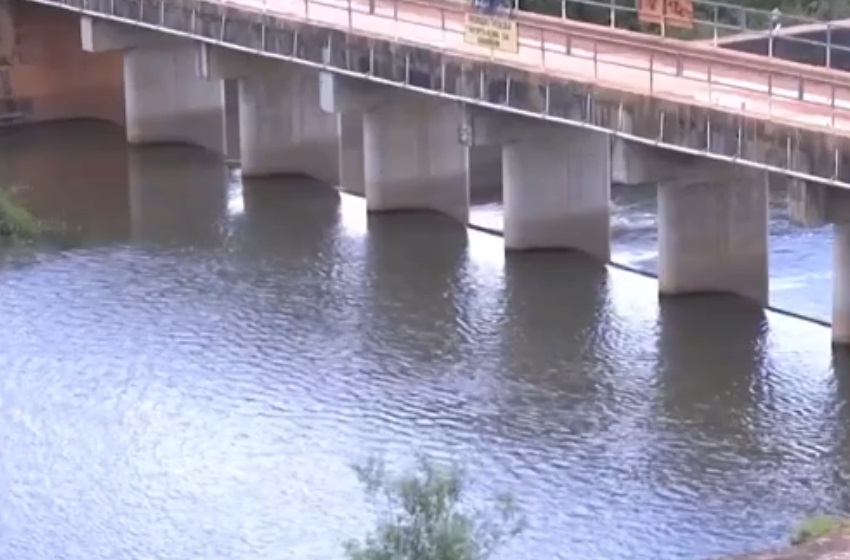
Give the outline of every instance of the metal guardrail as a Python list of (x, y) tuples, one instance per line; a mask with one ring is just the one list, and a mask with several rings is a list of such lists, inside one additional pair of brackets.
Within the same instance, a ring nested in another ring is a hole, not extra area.
[[(656, 17), (657, 23), (648, 23), (641, 16), (643, 0), (513, 0), (518, 10), (542, 13), (564, 19), (587, 21), (612, 28), (635, 30), (655, 36), (689, 40), (705, 40), (714, 45), (737, 36), (742, 40), (759, 38), (767, 43), (765, 56), (775, 57), (774, 44), (780, 40), (788, 44), (804, 46), (824, 50), (823, 65), (830, 68), (835, 54), (843, 53), (850, 58), (850, 18), (850, 9), (832, 15), (839, 20), (812, 17), (802, 14), (786, 13), (779, 10), (763, 10), (732, 3), (709, 0), (672, 0), (686, 7), (686, 26), (682, 26), (682, 18)], [(847, 43), (841, 44), (839, 36), (844, 29), (847, 33)], [(806, 37), (801, 34), (820, 35), (822, 39)], [(666, 0), (657, 0), (659, 4), (666, 4)]]
[(440, 56), (437, 81), (425, 87), (411, 80), (412, 56), (406, 52), (403, 76), (382, 76), (375, 61), (384, 55), (369, 41), (369, 68), (355, 68), (349, 63), (302, 55), (298, 28), (284, 30), (274, 19), (303, 22), (357, 36), (384, 39), (475, 61), (488, 62), (551, 76), (555, 80), (581, 82), (655, 97), (686, 105), (698, 105), (743, 116), (760, 118), (829, 135), (850, 136), (850, 76), (838, 72), (782, 61), (651, 37), (525, 13), (517, 13), (519, 53), (498, 52), (464, 43), (465, 4), (420, 0), (217, 0), (213, 1), (123, 0), (32, 0), (42, 4), (221, 45), (257, 55), (268, 56), (342, 74), (516, 114), (603, 131), (649, 145), (786, 174), (793, 177), (850, 188), (850, 173), (841, 168), (843, 156), (836, 141), (829, 172), (811, 172), (800, 168), (796, 135), (788, 134), (782, 162), (761, 161), (747, 156), (742, 141), (746, 134), (739, 123), (737, 150), (712, 146), (711, 122), (706, 123), (703, 143), (699, 146), (683, 145), (665, 136), (665, 113), (659, 114), (658, 134), (650, 138), (621, 126), (606, 127), (594, 122), (589, 88), (585, 114), (561, 114), (553, 102), (559, 83), (546, 80), (538, 89), (539, 99), (530, 102), (518, 83), (502, 79), (504, 90), (495, 96), (484, 93), (486, 65), (479, 65), (470, 81), (482, 84), (473, 91), (458, 91), (447, 78), (449, 71), (465, 72), (460, 65)]

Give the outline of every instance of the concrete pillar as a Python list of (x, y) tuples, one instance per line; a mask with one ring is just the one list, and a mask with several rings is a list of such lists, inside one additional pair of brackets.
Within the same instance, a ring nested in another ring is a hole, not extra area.
[(368, 110), (364, 115), (364, 170), (367, 204), (369, 211), (416, 210), (434, 210), (448, 215), (465, 224), (468, 220), (468, 149), (461, 145), (459, 137), (460, 117), (460, 105), (423, 96), (397, 94), (383, 103)]
[(610, 228), (609, 201), (611, 177), (610, 151), (611, 145), (607, 134), (564, 126), (529, 127), (528, 131), (505, 145), (502, 154), (504, 201), (504, 224), (505, 244), (506, 250), (549, 249), (576, 249), (590, 254), (604, 261), (610, 259)]
[(833, 226), (834, 243), (833, 250), (833, 301), (832, 324), (832, 339), (834, 344), (850, 345), (850, 223), (838, 223)]
[(338, 155), (337, 124), (335, 116), (322, 112), (319, 102), (319, 79), (315, 72), (299, 69), (292, 65), (280, 65), (275, 71), (251, 75), (240, 79), (240, 124), (242, 170), (243, 176), (254, 177), (278, 174), (304, 174), (336, 186), (339, 179), (337, 160)]
[(361, 196), (365, 195), (363, 136), (363, 118), (361, 114), (353, 113), (346, 114), (342, 113), (336, 115), (338, 130), (338, 139), (339, 185), (344, 191)]
[(703, 162), (693, 164), (691, 177), (659, 183), (658, 202), (659, 246), (658, 276), (661, 295), (669, 295), (705, 292), (722, 292), (735, 294), (767, 305), (768, 299), (768, 199), (767, 174), (737, 166)]
[(224, 117), (224, 87), (222, 82), (211, 82), (196, 76), (196, 46), (187, 43), (154, 45), (131, 49), (125, 52), (124, 69), (127, 137), (130, 144), (158, 143), (187, 143), (199, 146), (220, 154), (225, 154)]

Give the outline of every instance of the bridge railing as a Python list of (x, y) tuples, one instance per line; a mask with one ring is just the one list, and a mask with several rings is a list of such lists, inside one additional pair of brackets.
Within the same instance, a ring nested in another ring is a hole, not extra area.
[[(226, 5), (243, 6), (252, 1), (264, 11), (308, 20), (320, 25), (338, 27), (350, 32), (383, 36), (401, 42), (425, 43), (434, 42), (441, 49), (544, 73), (548, 75), (682, 102), (720, 108), (726, 111), (791, 123), (810, 128), (831, 129), (834, 133), (850, 135), (850, 76), (819, 68), (777, 60), (766, 61), (763, 57), (711, 48), (679, 41), (672, 42), (572, 21), (563, 21), (530, 13), (516, 13), (518, 50), (514, 53), (482, 48), (464, 43), (464, 19), (470, 8), (462, 3), (421, 0), (265, 0), (227, 0)], [(504, 97), (510, 100), (512, 91), (505, 91)]]
[(763, 55), (783, 57), (774, 47), (780, 41), (790, 46), (822, 51), (820, 65), (832, 67), (836, 58), (843, 56), (850, 62), (850, 20), (842, 22), (842, 18), (850, 18), (850, 8), (843, 11), (834, 10), (827, 16), (837, 21), (795, 13), (787, 13), (779, 10), (771, 11), (743, 6), (735, 3), (710, 0), (513, 0), (516, 10), (593, 23), (610, 27), (633, 30), (656, 36), (690, 40), (705, 40), (715, 45), (735, 37), (740, 40), (759, 39), (764, 43)]

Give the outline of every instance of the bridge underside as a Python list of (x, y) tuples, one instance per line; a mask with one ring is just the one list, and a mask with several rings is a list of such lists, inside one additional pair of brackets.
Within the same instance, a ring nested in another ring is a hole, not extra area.
[[(86, 9), (166, 27), (186, 36), (168, 35), (17, 0), (7, 0), (0, 15), (10, 44), (3, 46), (2, 95), (7, 122), (32, 122), (70, 118), (96, 118), (124, 124), (130, 143), (188, 142), (218, 153), (240, 153), (245, 177), (300, 172), (366, 195), (370, 212), (430, 209), (466, 223), (470, 201), (483, 188), (502, 188), (505, 206), (505, 245), (508, 250), (555, 249), (580, 250), (607, 262), (610, 254), (610, 185), (613, 172), (620, 181), (659, 183), (659, 283), (661, 293), (731, 292), (766, 304), (768, 289), (767, 166), (824, 179), (822, 185), (798, 180), (792, 186), (795, 212), (813, 223), (850, 224), (850, 197), (826, 184), (833, 178), (850, 180), (850, 150), (844, 140), (733, 114), (604, 89), (590, 84), (560, 82), (538, 74), (449, 56), (427, 49), (356, 37), (331, 30), (189, 0), (85, 0)], [(836, 284), (835, 341), (850, 343), (850, 287)], [(847, 234), (836, 236), (836, 279), (850, 277)], [(196, 41), (196, 37), (254, 50), (240, 53)], [(632, 139), (613, 138), (611, 131)], [(343, 74), (324, 72), (330, 66)]]

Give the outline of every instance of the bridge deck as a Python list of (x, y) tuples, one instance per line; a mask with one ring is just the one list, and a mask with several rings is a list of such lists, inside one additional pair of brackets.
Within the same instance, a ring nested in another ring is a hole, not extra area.
[(526, 13), (517, 13), (519, 44), (518, 53), (494, 51), (464, 42), (464, 4), (413, 0), (225, 0), (229, 7), (263, 13), (427, 48), (436, 48), (464, 58), (492, 62), (568, 80), (699, 106), (843, 136), (850, 136), (850, 79), (843, 73), (780, 60), (723, 50), (679, 40), (658, 38), (637, 33)]

